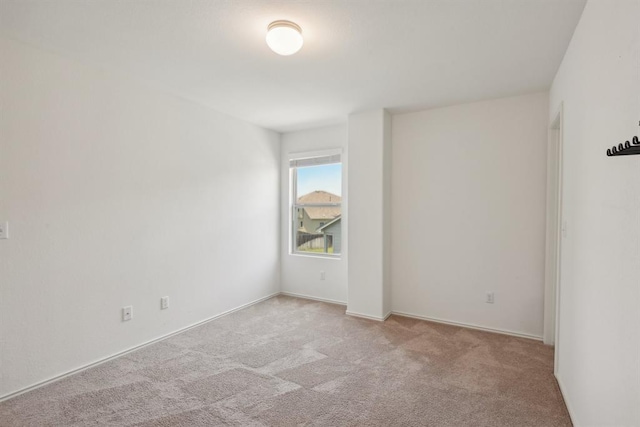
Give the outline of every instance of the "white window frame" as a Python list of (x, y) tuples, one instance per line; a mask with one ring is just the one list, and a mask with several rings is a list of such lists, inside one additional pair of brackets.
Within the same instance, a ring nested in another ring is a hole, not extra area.
[(290, 195), (289, 210), (290, 214), (289, 223), (290, 234), (289, 239), (289, 254), (297, 256), (316, 257), (335, 259), (340, 259), (342, 253), (335, 254), (320, 252), (315, 253), (296, 250), (296, 233), (299, 220), (296, 215), (296, 210), (301, 207), (342, 207), (342, 202), (338, 203), (310, 203), (300, 204), (296, 203), (298, 197), (297, 190), (297, 167), (290, 167), (291, 161), (308, 159), (338, 155), (340, 157), (341, 173), (341, 183), (343, 182), (344, 172), (342, 149), (327, 150), (298, 153), (290, 153), (288, 161), (289, 171)]

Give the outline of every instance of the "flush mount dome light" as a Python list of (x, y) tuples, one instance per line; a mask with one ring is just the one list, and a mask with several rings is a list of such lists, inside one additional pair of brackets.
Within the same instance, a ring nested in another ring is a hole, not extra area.
[(284, 20), (278, 20), (269, 24), (266, 39), (267, 45), (277, 54), (285, 56), (291, 55), (299, 51), (303, 44), (302, 30), (298, 25), (292, 22)]

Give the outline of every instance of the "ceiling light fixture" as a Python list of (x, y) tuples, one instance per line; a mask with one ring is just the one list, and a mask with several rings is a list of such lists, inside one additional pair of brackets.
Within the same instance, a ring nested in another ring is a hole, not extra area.
[(291, 55), (299, 51), (303, 44), (302, 30), (298, 25), (290, 21), (282, 20), (278, 20), (269, 24), (266, 39), (267, 45), (277, 54), (285, 56)]

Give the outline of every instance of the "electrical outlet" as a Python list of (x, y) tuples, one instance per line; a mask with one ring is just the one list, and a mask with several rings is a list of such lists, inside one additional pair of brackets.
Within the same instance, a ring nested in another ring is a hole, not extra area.
[(161, 298), (161, 309), (168, 309), (169, 307), (169, 297), (167, 296)]
[(122, 308), (122, 321), (128, 321), (132, 319), (133, 306), (127, 306)]
[(494, 292), (486, 292), (485, 302), (491, 304), (495, 303), (494, 302)]
[(6, 221), (0, 223), (0, 239), (7, 239), (9, 238), (8, 231), (8, 222)]
[(320, 280), (325, 280), (325, 273), (326, 272), (322, 271), (320, 273)]

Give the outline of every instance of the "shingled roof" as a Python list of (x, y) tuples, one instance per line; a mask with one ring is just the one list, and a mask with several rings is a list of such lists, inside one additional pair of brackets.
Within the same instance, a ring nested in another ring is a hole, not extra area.
[[(341, 196), (336, 195), (325, 191), (314, 191), (298, 198), (298, 203), (341, 203)], [(341, 207), (304, 207), (305, 211), (310, 219), (333, 219), (341, 214)]]
[(324, 230), (330, 227), (334, 224), (341, 220), (341, 215), (338, 215), (338, 216), (323, 226), (319, 227), (317, 231), (325, 233), (324, 232)]
[(341, 203), (341, 197), (337, 195), (324, 191), (314, 191), (298, 198), (298, 203)]

